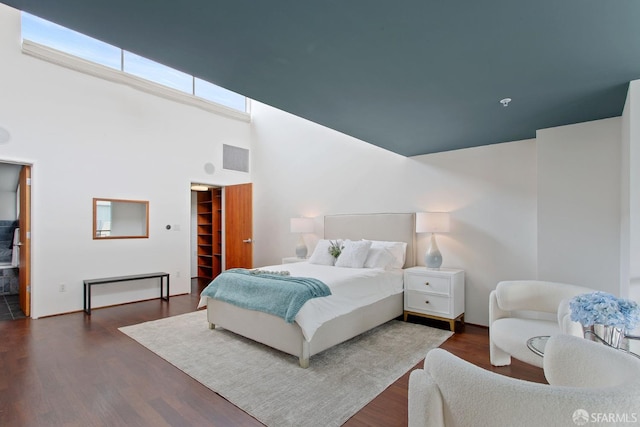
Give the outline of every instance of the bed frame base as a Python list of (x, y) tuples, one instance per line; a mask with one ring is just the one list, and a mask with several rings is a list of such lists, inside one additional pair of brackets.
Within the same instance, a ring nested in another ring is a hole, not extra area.
[(403, 294), (399, 293), (383, 299), (373, 304), (358, 309), (324, 323), (316, 332), (311, 341), (307, 341), (297, 323), (286, 323), (282, 318), (266, 313), (245, 309), (217, 300), (209, 298), (207, 306), (207, 315), (210, 329), (214, 329), (218, 326), (230, 331), (284, 352), (298, 357), (300, 366), (306, 369), (309, 365), (310, 357), (326, 349), (356, 336), (364, 332), (403, 315)]

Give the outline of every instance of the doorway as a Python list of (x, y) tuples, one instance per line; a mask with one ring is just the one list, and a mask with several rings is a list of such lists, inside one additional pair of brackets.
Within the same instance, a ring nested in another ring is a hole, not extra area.
[(207, 284), (223, 271), (230, 268), (252, 268), (253, 260), (252, 219), (252, 184), (244, 184), (221, 187), (205, 184), (191, 183), (191, 277), (200, 285)]
[(0, 320), (14, 320), (30, 316), (30, 242), (31, 238), (30, 231), (31, 165), (6, 162), (0, 162)]
[(192, 255), (191, 278), (197, 280), (200, 285), (208, 283), (220, 273), (224, 264), (223, 251), (223, 202), (222, 197), (223, 191), (221, 187), (198, 184), (192, 184), (191, 188), (192, 206)]

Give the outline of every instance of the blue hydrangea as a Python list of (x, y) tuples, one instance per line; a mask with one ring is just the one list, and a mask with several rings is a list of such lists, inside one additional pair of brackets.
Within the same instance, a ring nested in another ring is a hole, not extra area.
[(619, 300), (619, 309), (623, 316), (625, 320), (625, 329), (628, 331), (635, 329), (640, 323), (640, 307), (637, 302), (629, 300)]
[(618, 298), (611, 294), (599, 291), (591, 293), (578, 295), (571, 299), (570, 303), (571, 315), (571, 320), (576, 321), (587, 327), (597, 324), (632, 330), (640, 324), (640, 308), (636, 302)]

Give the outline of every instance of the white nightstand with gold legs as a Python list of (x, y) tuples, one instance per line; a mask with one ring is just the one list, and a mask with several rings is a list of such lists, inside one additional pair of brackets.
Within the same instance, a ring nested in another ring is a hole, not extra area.
[(457, 269), (428, 269), (421, 266), (409, 268), (404, 271), (404, 320), (406, 321), (409, 314), (449, 322), (450, 330), (454, 332), (456, 320), (464, 322), (465, 303), (464, 298), (464, 271)]

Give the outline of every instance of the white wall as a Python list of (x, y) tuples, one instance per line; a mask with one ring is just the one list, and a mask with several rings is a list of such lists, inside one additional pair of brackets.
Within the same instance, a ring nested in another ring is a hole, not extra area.
[(538, 171), (538, 279), (571, 283), (620, 294), (620, 194), (621, 118), (608, 119), (541, 130), (537, 131)]
[(630, 82), (630, 83), (622, 118), (623, 124), (622, 128), (623, 132), (622, 142), (623, 146), (622, 157), (623, 171), (622, 200), (622, 215), (623, 219), (621, 237), (622, 242), (621, 246), (622, 258), (621, 272), (623, 286), (628, 286), (628, 296), (637, 301), (640, 301), (640, 80)]
[(631, 178), (630, 174), (631, 168), (631, 147), (630, 134), (631, 86), (628, 91), (626, 100), (621, 119), (621, 139), (620, 162), (620, 273), (621, 295), (624, 296), (628, 295), (629, 289), (631, 269), (630, 244), (631, 246), (631, 221), (630, 213), (631, 207), (630, 192)]
[(16, 220), (16, 206), (16, 191), (0, 191), (0, 220)]
[[(488, 320), (488, 294), (500, 280), (536, 277), (536, 149), (534, 140), (523, 141), (410, 158), (403, 157), (256, 102), (252, 106), (254, 142), (252, 152), (254, 187), (255, 265), (278, 264), (282, 257), (294, 255), (297, 236), (289, 232), (289, 218), (299, 216), (316, 217), (316, 236), (307, 236), (312, 251), (314, 240), (322, 236), (322, 216), (326, 214), (345, 213), (452, 211), (452, 232), (438, 237), (438, 243), (444, 259), (443, 266), (464, 268), (466, 272), (466, 318), (469, 322), (486, 325)], [(422, 255), (426, 249), (427, 235), (418, 235), (419, 262), (423, 266)]]
[[(20, 17), (18, 11), (0, 4), (0, 122), (12, 134), (9, 143), (0, 145), (0, 159), (33, 165), (32, 206), (32, 315), (36, 317), (82, 309), (82, 279), (160, 271), (171, 272), (171, 294), (190, 292), (190, 182), (224, 185), (249, 182), (249, 174), (224, 171), (221, 163), (223, 143), (250, 148), (250, 124), (227, 118), (114, 83), (80, 73), (22, 54), (20, 50)], [(92, 197), (149, 200), (150, 237), (146, 239), (96, 241), (92, 239)], [(145, 287), (128, 284), (96, 287), (94, 307), (143, 298), (157, 298), (159, 286), (154, 281)], [(215, 175), (208, 175), (204, 169), (205, 162), (212, 162), (216, 167)], [(67, 291), (59, 293), (59, 285), (65, 283)], [(164, 229), (167, 224), (173, 225), (171, 231)]]

